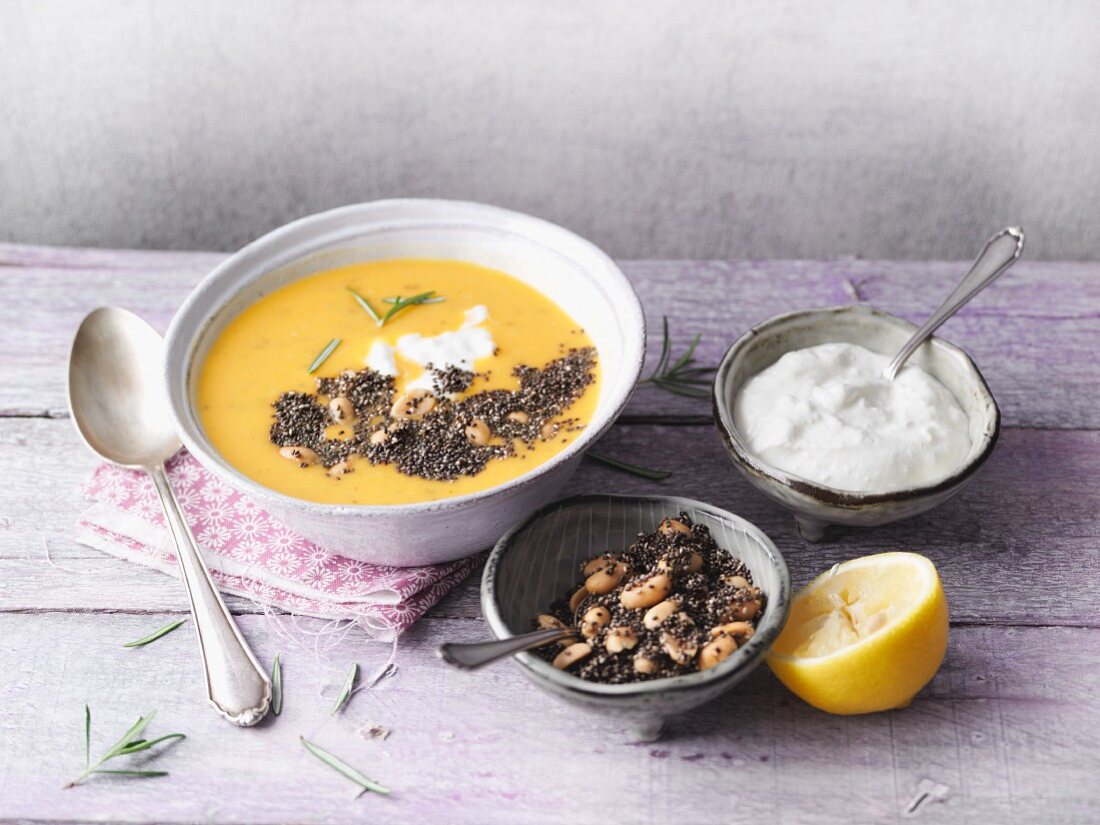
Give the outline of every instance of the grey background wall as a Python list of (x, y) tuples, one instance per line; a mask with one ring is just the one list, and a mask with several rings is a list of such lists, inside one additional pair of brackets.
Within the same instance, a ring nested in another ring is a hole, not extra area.
[(391, 196), (442, 196), (499, 203), (561, 221), (623, 257), (970, 257), (989, 232), (1011, 221), (1024, 224), (1035, 258), (1100, 259), (1100, 2), (994, 0), (704, 1), (526, 2), (522, 0), (208, 0), (153, 3), (134, 0), (0, 0), (0, 240), (55, 244), (230, 249), (295, 216), (349, 202)]

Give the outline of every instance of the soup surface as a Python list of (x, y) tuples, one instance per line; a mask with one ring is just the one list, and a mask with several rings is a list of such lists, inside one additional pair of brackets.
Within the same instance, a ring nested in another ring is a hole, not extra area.
[[(562, 309), (541, 293), (505, 273), (458, 261), (409, 259), (366, 262), (317, 273), (277, 289), (246, 308), (220, 332), (200, 368), (196, 387), (199, 416), (209, 439), (226, 460), (246, 476), (276, 491), (320, 503), (395, 504), (434, 500), (485, 490), (528, 472), (566, 447), (592, 418), (599, 395), (599, 368), (591, 340)], [(316, 461), (298, 461), (289, 455), (297, 420), (276, 422), (277, 415), (304, 408), (312, 421), (324, 414), (324, 440), (306, 452)], [(342, 422), (331, 404), (341, 402), (337, 395), (363, 398), (362, 381), (371, 386), (391, 381), (392, 398), (370, 412), (357, 400), (356, 414)], [(459, 473), (440, 479), (437, 466), (420, 474), (408, 441), (421, 437), (423, 453), (455, 458)], [(393, 299), (433, 292), (430, 300), (400, 308), (380, 327), (352, 290), (381, 317), (394, 308)], [(340, 341), (311, 374), (310, 368), (335, 338)], [(573, 396), (560, 393), (563, 376), (572, 380)], [(421, 400), (428, 394), (435, 408), (424, 415)], [(386, 451), (404, 442), (400, 460)], [(561, 403), (538, 403), (558, 391)], [(328, 466), (351, 449), (352, 453), (335, 468)]]

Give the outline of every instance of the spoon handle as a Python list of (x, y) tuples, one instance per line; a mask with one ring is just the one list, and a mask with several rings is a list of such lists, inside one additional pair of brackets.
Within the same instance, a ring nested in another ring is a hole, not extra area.
[(193, 535), (183, 516), (162, 464), (147, 469), (155, 484), (168, 525), (175, 541), (179, 563), (197, 631), (209, 701), (224, 718), (240, 726), (250, 726), (259, 722), (267, 712), (271, 698), (270, 680), (261, 668), (230, 615), (199, 553)]
[(556, 629), (550, 628), (504, 639), (470, 643), (446, 643), (438, 647), (439, 656), (448, 663), (461, 668), (473, 669), (519, 652), (541, 646), (576, 633), (576, 629)]
[(1021, 254), (1024, 243), (1024, 233), (1020, 227), (1008, 227), (990, 238), (967, 274), (931, 317), (910, 338), (883, 372), (886, 379), (892, 381), (901, 367), (917, 348), (960, 308), (1014, 264)]

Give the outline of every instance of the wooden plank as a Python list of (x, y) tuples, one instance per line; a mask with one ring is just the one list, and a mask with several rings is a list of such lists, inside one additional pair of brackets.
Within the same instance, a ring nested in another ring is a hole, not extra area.
[[(673, 723), (663, 742), (633, 745), (615, 721), (581, 712), (541, 693), (506, 662), (475, 674), (448, 669), (433, 654), (441, 639), (473, 640), (485, 631), (476, 623), (426, 619), (402, 639), (395, 676), (357, 694), (340, 717), (329, 716), (331, 701), (352, 659), (369, 675), (385, 662), (389, 646), (369, 644), (355, 631), (320, 656), (282, 640), (263, 616), (245, 616), (240, 623), (263, 663), (282, 651), (286, 695), (283, 714), (250, 731), (230, 728), (205, 705), (193, 637), (186, 627), (141, 650), (122, 650), (120, 643), (161, 625), (169, 616), (0, 615), (0, 731), (0, 791), (5, 819), (146, 822), (236, 821), (256, 823), (340, 821), (486, 823), (588, 821), (845, 823), (902, 821), (923, 787), (944, 786), (943, 798), (926, 800), (917, 810), (918, 822), (1080, 822), (1094, 819), (1100, 808), (1096, 730), (1100, 724), (1095, 692), (1100, 685), (1100, 630), (1065, 628), (954, 628), (947, 662), (931, 684), (908, 709), (864, 717), (834, 717), (815, 711), (788, 694), (763, 667), (730, 694)], [(171, 772), (161, 780), (100, 779), (67, 792), (59, 787), (83, 765), (82, 716), (85, 701), (93, 713), (93, 752), (100, 750), (142, 712), (158, 710), (150, 734), (181, 730), (189, 738), (142, 765)], [(354, 797), (354, 787), (304, 752), (297, 740), (303, 734), (392, 788), (392, 797)], [(377, 723), (393, 731), (385, 741), (363, 739), (355, 731)], [(322, 623), (305, 620), (301, 630), (316, 633)]]
[[(598, 449), (610, 455), (672, 471), (671, 479), (654, 483), (586, 461), (568, 492), (677, 493), (701, 499), (743, 515), (770, 535), (785, 555), (797, 585), (839, 561), (874, 552), (909, 548), (928, 555), (941, 570), (955, 622), (1096, 625), (1100, 609), (1100, 559), (1094, 551), (1100, 536), (1100, 490), (1092, 480), (1100, 459), (1100, 431), (1006, 430), (988, 465), (958, 497), (924, 516), (875, 530), (834, 529), (823, 544), (807, 545), (795, 535), (789, 515), (752, 489), (732, 468), (712, 428), (621, 424), (605, 437)], [(72, 528), (84, 504), (78, 484), (95, 463), (67, 421), (40, 419), (0, 419), (0, 466), (5, 467), (6, 496), (0, 508), (0, 609), (159, 610), (170, 604), (183, 609), (177, 586), (159, 576), (113, 560), (71, 542)], [(43, 543), (48, 539), (52, 559), (77, 574), (49, 567)], [(129, 586), (103, 587), (105, 580)]]
[[(1003, 409), (1007, 425), (1058, 428), (1100, 428), (1100, 408), (1094, 403), (1095, 387), (1100, 385), (1100, 361), (1094, 357), (1093, 342), (1100, 338), (1100, 264), (1022, 262), (943, 329), (945, 337), (968, 348), (984, 372)], [(134, 310), (162, 331), (190, 289), (222, 258), (212, 253), (171, 253), (56, 249), (0, 245), (0, 273), (6, 288), (21, 299), (0, 304), (0, 366), (7, 378), (0, 392), (0, 415), (56, 415), (64, 413), (64, 366), (74, 328), (85, 313), (100, 304), (119, 304)], [(887, 262), (842, 260), (838, 261), (696, 262), (622, 262), (642, 298), (650, 323), (649, 362), (653, 364), (660, 347), (660, 318), (668, 315), (676, 348), (681, 351), (696, 332), (702, 334), (699, 363), (715, 363), (727, 346), (750, 326), (780, 312), (861, 300), (917, 321), (930, 312), (966, 268), (958, 262)], [(642, 386), (625, 412), (630, 416), (710, 416), (707, 402), (680, 398)]]

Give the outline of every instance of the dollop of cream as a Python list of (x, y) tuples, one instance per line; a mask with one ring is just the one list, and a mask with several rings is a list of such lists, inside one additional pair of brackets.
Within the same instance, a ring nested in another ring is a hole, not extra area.
[(398, 372), (396, 362), (394, 349), (384, 338), (376, 338), (372, 343), (366, 361), (367, 367), (383, 375), (396, 376)]
[(854, 344), (829, 343), (790, 352), (744, 383), (734, 402), (735, 424), (745, 436), (749, 447), (768, 464), (816, 483), (843, 490), (862, 492), (888, 492), (942, 481), (964, 464), (971, 447), (968, 417), (950, 391), (924, 369), (906, 364), (891, 383), (882, 377), (890, 358)]
[[(473, 372), (476, 360), (492, 356), (497, 348), (489, 330), (483, 326), (489, 318), (488, 309), (483, 305), (476, 305), (465, 311), (463, 322), (459, 329), (428, 336), (416, 332), (399, 337), (395, 347), (382, 338), (374, 339), (365, 362), (368, 367), (384, 375), (398, 376), (396, 355), (425, 369), (429, 364), (437, 369), (458, 368)], [(433, 389), (433, 377), (426, 369), (406, 384), (405, 389), (423, 388)]]

